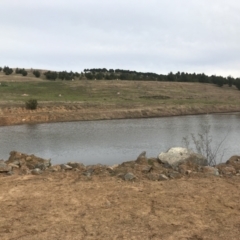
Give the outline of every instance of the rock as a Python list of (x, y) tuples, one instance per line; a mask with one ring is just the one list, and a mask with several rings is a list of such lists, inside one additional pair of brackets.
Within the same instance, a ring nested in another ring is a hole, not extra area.
[(22, 166), (21, 169), (21, 173), (25, 175), (26, 174), (30, 174), (31, 172), (28, 168), (27, 166)]
[(135, 175), (132, 173), (130, 172), (124, 175), (124, 180), (126, 181), (130, 181), (136, 179)]
[(164, 181), (170, 179), (164, 174), (160, 174), (158, 180), (160, 181)]
[(68, 162), (67, 165), (73, 168), (77, 168), (82, 164), (80, 164), (76, 162)]
[(182, 175), (178, 172), (174, 171), (168, 174), (169, 179), (170, 178), (173, 179), (178, 179), (182, 177)]
[(202, 172), (208, 174), (212, 175), (219, 176), (219, 170), (217, 168), (209, 166), (203, 166), (202, 168)]
[(170, 165), (173, 169), (177, 169), (177, 167), (181, 164), (185, 163), (189, 163), (193, 165), (200, 166), (206, 166), (209, 164), (208, 163), (207, 159), (203, 156), (192, 151), (186, 148), (178, 147), (173, 147), (175, 148), (170, 148), (166, 153), (164, 152), (160, 153), (158, 157), (159, 162), (163, 164), (167, 164), (166, 166), (170, 167), (168, 166)]
[(166, 168), (170, 169), (171, 168), (173, 167), (167, 162), (165, 162), (164, 164), (163, 162), (163, 167)]
[(238, 171), (240, 171), (240, 156), (233, 156), (225, 163), (232, 166)]
[(41, 169), (37, 168), (34, 169), (30, 172), (34, 175), (39, 175), (43, 173), (43, 171)]
[(44, 163), (38, 163), (35, 165), (35, 169), (36, 168), (43, 170), (46, 170), (47, 167), (46, 166)]
[(18, 165), (11, 163), (7, 165), (10, 166), (13, 168), (19, 168), (19, 165)]
[(86, 169), (88, 170), (82, 173), (82, 174), (88, 177), (92, 176), (93, 172), (94, 174), (94, 170), (93, 166), (87, 166), (90, 168)]
[(220, 164), (216, 165), (216, 167), (219, 171), (220, 174), (227, 175), (235, 175), (236, 173), (236, 169), (232, 166), (229, 164), (221, 163), (223, 164)]
[(158, 181), (159, 179), (159, 174), (155, 173), (151, 173), (147, 174), (148, 179), (154, 181)]
[(50, 166), (48, 169), (48, 171), (53, 172), (57, 172), (61, 170), (61, 166), (59, 165), (52, 165), (54, 166)]
[(149, 166), (143, 166), (141, 171), (144, 173), (147, 173), (151, 171), (152, 170), (152, 166), (148, 165)]
[(0, 172), (10, 172), (12, 169), (12, 167), (1, 161), (0, 164)]
[(72, 167), (66, 164), (61, 164), (60, 166), (62, 170), (72, 170)]
[(136, 163), (141, 164), (149, 164), (147, 162), (146, 151), (143, 151), (137, 158)]
[(41, 168), (43, 170), (51, 166), (51, 160), (49, 159), (44, 159), (37, 157), (34, 155), (29, 155), (22, 153), (14, 151), (12, 151), (11, 153), (10, 151), (10, 156), (8, 160), (5, 162), (8, 164), (12, 163), (13, 164), (18, 165), (21, 167), (26, 165), (29, 169)]
[(5, 173), (10, 176), (14, 174), (14, 172), (12, 171), (8, 171), (10, 172)]
[(110, 172), (110, 173), (114, 172), (114, 170), (120, 165), (118, 164), (114, 164), (116, 165), (108, 166), (107, 166), (106, 170)]
[(88, 177), (89, 177), (93, 174), (91, 172), (87, 171), (85, 172), (82, 173), (82, 174)]

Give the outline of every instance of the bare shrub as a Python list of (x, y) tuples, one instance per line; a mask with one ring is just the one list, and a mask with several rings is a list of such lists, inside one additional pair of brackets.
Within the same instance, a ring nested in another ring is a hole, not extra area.
[[(210, 166), (214, 166), (218, 163), (216, 162), (221, 162), (224, 155), (224, 149), (222, 149), (222, 146), (228, 135), (229, 131), (228, 132), (222, 140), (214, 147), (213, 144), (213, 139), (211, 135), (210, 134), (210, 125), (205, 125), (203, 124), (199, 127), (201, 127), (201, 132), (196, 135), (192, 133), (190, 138), (187, 136), (182, 139), (183, 143), (186, 147), (186, 148), (190, 148), (190, 145), (193, 145), (197, 153), (198, 153), (206, 157)], [(219, 161), (217, 161), (217, 157), (219, 157)]]

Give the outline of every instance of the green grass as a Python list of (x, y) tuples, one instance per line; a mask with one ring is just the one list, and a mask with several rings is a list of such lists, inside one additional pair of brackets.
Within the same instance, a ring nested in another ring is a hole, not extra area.
[[(240, 92), (234, 88), (225, 87), (221, 88), (211, 84), (187, 83), (154, 82), (134, 81), (93, 81), (87, 80), (65, 81), (54, 81), (30, 79), (27, 81), (23, 81), (23, 78), (17, 78), (13, 80), (13, 78), (2, 76), (0, 88), (0, 102), (24, 102), (29, 99), (36, 99), (37, 101), (54, 102), (81, 102), (103, 104), (113, 104), (117, 106), (159, 106), (180, 105), (191, 106), (227, 104), (238, 105), (240, 100)], [(23, 96), (23, 94), (27, 94), (29, 96)]]

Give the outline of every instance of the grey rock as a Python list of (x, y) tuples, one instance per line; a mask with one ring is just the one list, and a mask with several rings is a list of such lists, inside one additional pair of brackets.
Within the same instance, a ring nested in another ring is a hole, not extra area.
[(167, 152), (163, 152), (159, 154), (158, 159), (160, 163), (165, 164), (168, 166), (170, 166), (174, 169), (176, 169), (179, 165), (187, 162), (191, 162), (191, 164), (195, 164), (201, 166), (206, 166), (209, 164), (208, 163), (207, 159), (203, 156), (192, 151), (186, 148), (178, 147), (173, 147), (175, 148), (170, 148)]
[(15, 173), (13, 171), (9, 171), (8, 173), (7, 171), (7, 175), (11, 176), (12, 175)]
[(91, 172), (87, 171), (85, 172), (82, 173), (82, 174), (88, 177), (89, 177), (93, 174)]
[(75, 162), (68, 162), (67, 165), (73, 168), (77, 168), (82, 167), (80, 168), (85, 167), (84, 164)]
[(44, 172), (40, 169), (38, 168), (34, 168), (36, 169), (31, 170), (31, 173), (34, 175), (39, 175), (43, 173)]
[(7, 165), (10, 166), (13, 168), (19, 168), (19, 165), (18, 165), (11, 163)]
[(136, 163), (143, 164), (147, 164), (147, 162), (146, 151), (144, 151), (137, 157), (136, 162)]
[(51, 172), (57, 172), (61, 170), (61, 166), (59, 165), (52, 165), (54, 166), (50, 166), (47, 170)]
[(136, 178), (134, 174), (129, 172), (130, 173), (125, 174), (124, 177), (125, 182), (126, 181), (130, 181), (136, 179)]
[(177, 172), (174, 171), (174, 172), (169, 173), (168, 176), (169, 178), (174, 179), (178, 179), (182, 177), (181, 173)]
[(155, 173), (151, 173), (147, 174), (148, 179), (154, 181), (158, 181), (159, 179), (159, 174)]
[(161, 181), (165, 181), (169, 179), (165, 174), (160, 174), (158, 180)]
[(144, 166), (142, 169), (143, 174), (144, 173), (148, 173), (152, 170), (152, 166), (148, 165), (149, 166)]
[(35, 168), (42, 169), (40, 170), (45, 170), (46, 169), (46, 165), (43, 163), (39, 163), (35, 165)]
[(209, 166), (203, 166), (202, 169), (203, 172), (207, 174), (218, 176), (219, 176), (219, 170), (217, 168)]
[(89, 177), (90, 175), (91, 177), (94, 172), (93, 166), (89, 166), (89, 170), (88, 168), (87, 171), (83, 172), (83, 176), (84, 175)]
[[(34, 155), (29, 155), (22, 153), (14, 151), (12, 151), (11, 153), (10, 151), (10, 156), (8, 160), (6, 162), (7, 164), (11, 163), (17, 165), (18, 165), (21, 167), (26, 165), (29, 169), (33, 169), (38, 168), (41, 166), (38, 164), (42, 164), (47, 168), (51, 166), (51, 159), (44, 159), (37, 157)], [(41, 168), (44, 168), (42, 165)]]
[(173, 167), (167, 162), (166, 161), (163, 165), (164, 169), (165, 168), (171, 169)]
[(1, 161), (0, 164), (0, 172), (8, 172), (12, 170), (12, 167), (7, 165), (7, 164)]
[(145, 158), (146, 156), (146, 151), (143, 151), (138, 157), (139, 158), (143, 158), (141, 157)]
[(66, 164), (61, 164), (60, 166), (62, 170), (71, 170), (72, 168), (72, 167)]

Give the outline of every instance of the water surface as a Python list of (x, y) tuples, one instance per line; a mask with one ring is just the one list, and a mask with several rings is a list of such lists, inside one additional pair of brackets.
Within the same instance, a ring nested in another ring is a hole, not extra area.
[(217, 114), (192, 116), (170, 117), (146, 119), (87, 121), (59, 123), (53, 123), (29, 125), (9, 126), (0, 127), (0, 158), (4, 159), (8, 159), (10, 151), (14, 150), (29, 154), (34, 154), (40, 157), (47, 158), (51, 158), (53, 164), (64, 163), (70, 161), (77, 161), (86, 164), (94, 164), (98, 163), (107, 164), (113, 164), (135, 159), (142, 151), (146, 151), (148, 157), (156, 157), (160, 152), (165, 151), (174, 146), (184, 146), (182, 138), (192, 133), (196, 135), (201, 131), (200, 124), (211, 125), (210, 133), (213, 139), (212, 147), (214, 148), (227, 136), (218, 158), (220, 160), (222, 151), (224, 153), (223, 162), (233, 155), (240, 154), (240, 123), (239, 125), (240, 116), (239, 112), (234, 114)]

